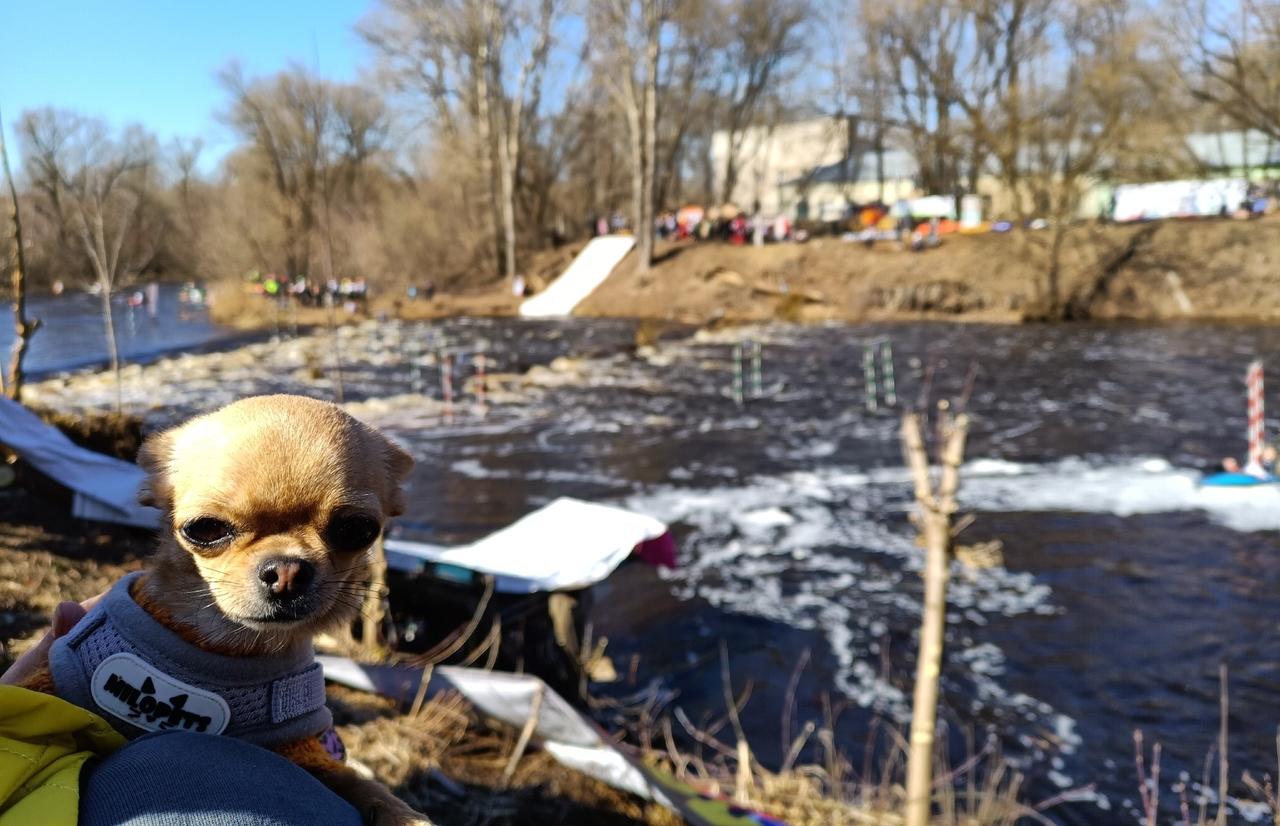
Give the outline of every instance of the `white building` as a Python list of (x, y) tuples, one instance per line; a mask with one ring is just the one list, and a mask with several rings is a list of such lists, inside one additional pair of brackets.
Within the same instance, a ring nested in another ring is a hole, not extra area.
[[(821, 117), (764, 127), (750, 127), (740, 135), (735, 156), (736, 180), (728, 200), (744, 211), (753, 211), (757, 204), (764, 215), (786, 214), (790, 217), (834, 220), (842, 215), (847, 203), (866, 203), (880, 199), (888, 202), (917, 196), (915, 159), (899, 149), (886, 149), (878, 165), (875, 151), (850, 151), (850, 127), (845, 118)], [(715, 192), (723, 191), (729, 165), (730, 134), (719, 130), (712, 135), (711, 155)], [(883, 169), (883, 188), (878, 170)]]

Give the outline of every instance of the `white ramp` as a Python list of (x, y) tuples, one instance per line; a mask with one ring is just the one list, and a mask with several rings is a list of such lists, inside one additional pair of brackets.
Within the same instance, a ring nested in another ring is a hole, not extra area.
[(564, 272), (545, 291), (522, 303), (519, 315), (526, 317), (551, 317), (568, 316), (578, 304), (607, 279), (613, 270), (635, 244), (634, 236), (610, 235), (596, 238), (589, 243)]

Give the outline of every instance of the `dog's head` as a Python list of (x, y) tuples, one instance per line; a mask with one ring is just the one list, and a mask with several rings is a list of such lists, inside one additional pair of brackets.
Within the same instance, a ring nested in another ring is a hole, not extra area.
[(138, 461), (150, 476), (140, 499), (163, 510), (167, 520), (149, 591), (179, 623), (194, 628), (205, 642), (233, 647), (240, 643), (255, 649), (281, 648), (354, 617), (367, 594), (370, 553), (388, 518), (403, 511), (402, 484), (413, 464), (409, 455), (375, 430), (357, 421), (335, 405), (302, 397), (281, 395), (247, 398), (148, 439)]

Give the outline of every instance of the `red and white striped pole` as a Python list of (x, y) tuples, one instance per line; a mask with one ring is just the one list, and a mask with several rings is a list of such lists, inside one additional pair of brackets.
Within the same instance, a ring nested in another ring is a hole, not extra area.
[(451, 420), (453, 416), (453, 398), (454, 394), (453, 365), (453, 355), (445, 353), (441, 358), (441, 379), (445, 418)]
[(474, 358), (474, 369), (475, 395), (479, 416), (485, 416), (487, 412), (487, 390), (486, 367), (486, 355), (482, 352), (476, 354)]
[(1248, 464), (1252, 467), (1261, 467), (1265, 440), (1265, 414), (1263, 364), (1261, 360), (1256, 360), (1249, 365), (1246, 378), (1248, 402)]

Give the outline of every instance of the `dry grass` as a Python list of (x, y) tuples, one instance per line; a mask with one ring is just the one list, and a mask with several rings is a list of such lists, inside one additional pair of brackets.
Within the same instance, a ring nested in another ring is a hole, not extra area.
[[(862, 826), (867, 823), (894, 826), (903, 822), (905, 791), (903, 783), (906, 761), (905, 741), (899, 734), (881, 762), (856, 772), (851, 761), (834, 746), (835, 739), (830, 728), (806, 726), (801, 739), (815, 738), (818, 744), (813, 762), (789, 766), (774, 772), (758, 764), (744, 740), (735, 749), (717, 741), (715, 758), (707, 761), (698, 751), (684, 752), (677, 748), (668, 726), (665, 736), (666, 750), (647, 752), (646, 761), (680, 779), (702, 794), (729, 799), (737, 805), (760, 811), (794, 826)], [(1022, 776), (1009, 768), (992, 747), (972, 757), (959, 767), (951, 768), (940, 759), (935, 769), (934, 804), (936, 826), (1012, 826), (1017, 822), (1047, 822), (1039, 812), (1047, 806), (1033, 807), (1021, 802)], [(715, 739), (701, 731), (704, 745)]]
[(485, 722), (467, 702), (452, 691), (437, 695), (424, 703), (417, 714), (401, 714), (392, 701), (332, 686), (328, 694), (340, 734), (353, 759), (364, 765), (406, 801), (446, 824), (544, 823), (676, 826), (682, 821), (659, 805), (641, 800), (558, 764), (547, 754), (532, 748), (521, 756), (509, 780), (503, 776), (519, 736), (509, 727)]
[[(1223, 826), (1231, 820), (1226, 803), (1229, 799), (1230, 767), (1226, 756), (1229, 752), (1229, 678), (1227, 664), (1219, 666), (1219, 735), (1217, 743), (1209, 747), (1205, 756), (1198, 791), (1185, 776), (1172, 786), (1172, 790), (1178, 797), (1178, 826)], [(1148, 753), (1142, 729), (1133, 732), (1135, 772), (1143, 826), (1160, 826), (1160, 807), (1162, 745), (1156, 741)], [(1265, 772), (1259, 780), (1247, 770), (1240, 775), (1254, 802), (1268, 806), (1271, 823), (1280, 826), (1280, 795), (1271, 774)], [(1280, 769), (1280, 728), (1276, 740), (1277, 769)], [(1217, 768), (1216, 787), (1213, 773)]]
[[(721, 649), (721, 668), (725, 713), (718, 720), (696, 727), (678, 706), (668, 713), (654, 694), (638, 708), (625, 710), (619, 719), (630, 719), (630, 737), (640, 744), (644, 762), (678, 779), (697, 793), (770, 815), (792, 826), (896, 826), (903, 822), (908, 741), (897, 727), (878, 718), (873, 720), (859, 762), (840, 747), (837, 732), (841, 707), (824, 697), (821, 719), (797, 722), (795, 695), (809, 655), (802, 653), (788, 684), (780, 723), (788, 746), (780, 766), (766, 767), (757, 760), (740, 721), (754, 687), (750, 681), (737, 692), (731, 682), (727, 649)], [(1016, 823), (1048, 822), (1040, 812), (1065, 798), (1057, 798), (1032, 807), (1024, 802), (1023, 777), (1002, 758), (995, 738), (978, 747), (966, 739), (968, 758), (958, 766), (947, 765), (948, 744), (945, 736), (938, 738), (932, 793), (935, 826), (1012, 826)]]
[(60, 429), (73, 442), (92, 451), (134, 462), (144, 437), (141, 418), (130, 414), (98, 411), (70, 413), (51, 409), (31, 408), (43, 421)]

